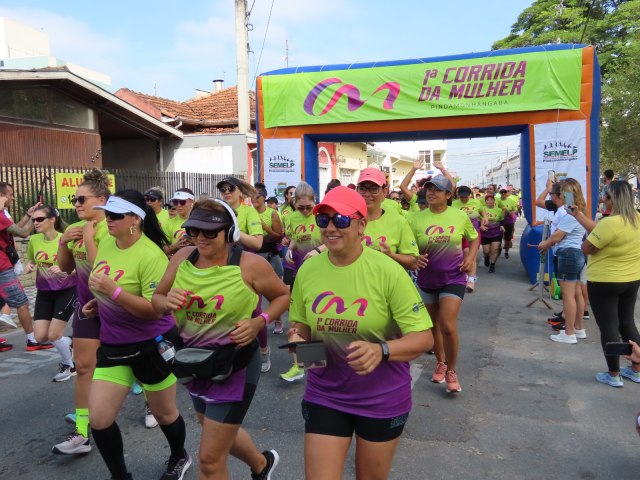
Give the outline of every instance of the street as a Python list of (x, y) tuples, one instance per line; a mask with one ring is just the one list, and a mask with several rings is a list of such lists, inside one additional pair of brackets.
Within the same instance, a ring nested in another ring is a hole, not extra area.
[[(637, 479), (640, 475), (640, 438), (634, 428), (634, 416), (640, 409), (640, 385), (626, 379), (624, 388), (616, 389), (595, 382), (594, 374), (606, 368), (594, 319), (586, 321), (588, 338), (573, 346), (549, 341), (552, 331), (545, 321), (551, 312), (539, 301), (531, 309), (524, 306), (535, 297), (519, 260), (517, 245), (508, 261), (501, 257), (492, 276), (480, 265), (476, 293), (466, 295), (459, 321), (460, 349), (458, 373), (463, 391), (455, 395), (445, 393), (445, 386), (429, 382), (436, 358), (425, 354), (412, 363), (414, 407), (399, 446), (390, 479), (543, 479)], [(0, 446), (4, 458), (0, 479), (49, 479), (100, 480), (110, 476), (95, 446), (91, 453), (80, 457), (55, 456), (51, 452), (52, 444), (62, 441), (72, 427), (64, 422), (63, 415), (73, 411), (73, 380), (58, 384), (50, 382), (59, 359), (54, 350), (26, 353), (23, 348), (24, 336), (21, 331), (1, 334), (14, 344), (14, 350), (0, 354), (0, 416), (2, 423)], [(299, 410), (304, 384), (287, 384), (277, 376), (289, 367), (289, 354), (274, 347), (287, 341), (283, 335), (269, 334), (273, 368), (263, 376), (244, 426), (251, 434), (259, 449), (276, 448), (281, 459), (272, 479), (298, 480), (303, 478), (303, 421)], [(135, 479), (156, 479), (162, 475), (169, 450), (160, 429), (144, 429), (144, 397), (130, 395), (117, 421), (123, 433), (128, 466)], [(187, 392), (179, 387), (178, 404), (187, 424), (187, 449), (194, 458), (194, 465), (184, 478), (196, 479), (199, 430)], [(249, 478), (249, 468), (232, 458), (229, 466), (234, 479)], [(353, 451), (345, 469), (345, 479), (354, 479)], [(560, 302), (552, 302), (557, 313)]]

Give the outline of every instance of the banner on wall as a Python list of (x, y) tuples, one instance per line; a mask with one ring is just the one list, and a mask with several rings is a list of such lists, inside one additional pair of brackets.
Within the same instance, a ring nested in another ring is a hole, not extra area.
[(263, 158), (264, 180), (267, 190), (268, 196), (276, 196), (280, 205), (284, 200), (284, 192), (287, 186), (292, 185), (296, 185), (300, 182), (302, 175), (301, 160), (301, 143), (299, 139), (264, 139), (263, 144)]
[(580, 109), (580, 93), (582, 70), (582, 48), (495, 56), (341, 70), (266, 75), (262, 77), (262, 94), (264, 105), (264, 123), (267, 128), (286, 126), (410, 119), (558, 109), (576, 110)]
[[(72, 196), (74, 196), (78, 187), (83, 181), (84, 173), (69, 173), (59, 172), (55, 174), (56, 194), (57, 209), (71, 209), (75, 207), (71, 201)], [(109, 183), (109, 188), (112, 193), (115, 192), (115, 176), (111, 174), (108, 175)]]
[[(550, 172), (559, 180), (570, 177), (575, 179), (582, 185), (585, 201), (590, 193), (587, 182), (586, 165), (586, 121), (579, 120), (546, 124), (540, 124), (534, 125), (535, 156), (535, 170), (532, 174), (535, 178), (535, 199), (544, 191)], [(536, 206), (534, 222), (543, 221), (549, 212)]]

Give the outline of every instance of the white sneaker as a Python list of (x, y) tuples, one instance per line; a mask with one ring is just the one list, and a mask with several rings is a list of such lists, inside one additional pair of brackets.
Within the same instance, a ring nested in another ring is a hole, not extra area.
[(87, 453), (91, 452), (91, 445), (88, 437), (85, 437), (75, 430), (73, 433), (68, 436), (66, 441), (56, 444), (52, 449), (53, 454), (65, 454), (69, 455)]
[(6, 314), (0, 314), (0, 321), (8, 326), (12, 329), (17, 329), (17, 325), (16, 324), (12, 319), (10, 315)]
[(282, 334), (283, 332), (283, 325), (281, 320), (275, 320), (274, 323), (273, 333), (276, 334)]
[(75, 366), (71, 366), (60, 362), (58, 372), (53, 378), (53, 382), (63, 382), (69, 380), (72, 376), (76, 376), (76, 370)]
[(269, 349), (268, 347), (266, 352), (260, 352), (261, 358), (261, 373), (265, 373), (269, 371), (271, 367), (270, 356), (270, 347)]
[(575, 329), (575, 335), (577, 339), (583, 339), (587, 338), (586, 329)]
[(571, 335), (567, 335), (565, 331), (561, 330), (558, 334), (554, 335), (550, 335), (550, 339), (553, 341), (562, 343), (571, 344), (575, 344), (577, 343), (577, 339), (575, 334)]
[(144, 420), (146, 429), (150, 429), (158, 426), (158, 423), (151, 411), (148, 404), (145, 403), (145, 416)]

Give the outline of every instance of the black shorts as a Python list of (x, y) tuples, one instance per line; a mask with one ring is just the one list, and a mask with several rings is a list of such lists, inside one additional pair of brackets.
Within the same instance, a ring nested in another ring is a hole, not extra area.
[(490, 245), (491, 243), (498, 242), (498, 243), (501, 242), (503, 237), (501, 233), (500, 236), (488, 238), (482, 237), (481, 240), (481, 245)]
[(504, 239), (507, 243), (508, 242), (512, 240), (514, 235), (515, 225), (513, 224), (508, 224), (504, 225), (505, 232), (504, 233)]
[(432, 304), (438, 304), (440, 299), (444, 297), (456, 297), (462, 299), (463, 301), (466, 290), (466, 285), (456, 284), (451, 284), (439, 289), (426, 289), (419, 286), (418, 291), (425, 305)]
[(339, 437), (352, 437), (354, 433), (364, 440), (372, 442), (385, 442), (393, 440), (400, 436), (408, 419), (408, 413), (391, 418), (371, 418), (343, 412), (303, 400), (301, 405), (302, 409), (302, 415), (305, 421), (305, 433), (325, 435)]
[(242, 423), (245, 416), (250, 406), (255, 393), (261, 372), (261, 360), (258, 348), (256, 349), (252, 358), (247, 368), (244, 392), (242, 400), (237, 402), (228, 402), (224, 403), (208, 404), (199, 398), (191, 396), (195, 411), (214, 421), (221, 423), (238, 425)]
[(34, 320), (49, 320), (56, 319), (64, 321), (68, 321), (73, 313), (76, 296), (76, 289), (73, 287), (67, 289), (55, 291), (48, 291), (38, 290), (36, 297), (34, 311)]

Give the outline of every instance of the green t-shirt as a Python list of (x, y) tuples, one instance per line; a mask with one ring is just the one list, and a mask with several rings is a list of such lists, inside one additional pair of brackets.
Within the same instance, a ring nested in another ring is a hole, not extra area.
[(425, 331), (432, 327), (432, 322), (416, 289), (405, 270), (388, 256), (369, 248), (364, 248), (358, 259), (348, 266), (339, 267), (330, 262), (327, 251), (311, 258), (300, 267), (293, 289), (289, 316), (290, 320), (308, 325), (311, 330), (311, 340), (323, 340), (327, 355), (327, 367), (309, 370), (304, 399), (339, 411), (376, 418), (389, 418), (408, 413), (411, 408), (411, 381), (408, 362), (382, 362), (369, 375), (357, 375), (346, 362), (347, 346), (353, 341), (362, 340), (375, 343), (398, 338), (411, 332)]
[[(88, 280), (91, 272), (92, 264), (88, 258), (86, 248), (84, 244), (84, 240), (80, 239), (68, 243), (67, 245), (71, 252), (74, 258), (77, 281), (76, 289), (77, 291), (77, 298), (80, 304), (83, 305), (94, 298), (88, 287)], [(105, 220), (96, 224), (94, 236), (94, 242), (98, 248), (103, 239), (109, 237), (108, 228)], [(74, 227), (84, 227), (86, 220), (82, 220), (67, 227), (67, 229)]]
[(167, 210), (163, 209), (161, 209), (159, 213), (155, 214), (161, 227), (167, 222), (170, 220), (169, 214)]
[(400, 202), (395, 201), (388, 198), (384, 198), (381, 204), (381, 208), (385, 211), (390, 213), (394, 213), (401, 214), (402, 212), (402, 208)]
[(58, 246), (58, 242), (62, 234), (58, 232), (54, 239), (49, 240), (41, 233), (30, 236), (27, 252), (27, 259), (36, 265), (36, 289), (43, 291), (57, 291), (74, 287), (76, 286), (77, 279), (75, 271), (70, 274), (64, 272), (54, 273), (50, 273), (50, 268), (58, 265), (57, 258)]
[[(624, 223), (621, 214), (602, 218), (588, 236), (587, 240), (600, 250), (594, 254), (588, 255), (587, 270), (587, 277), (590, 282), (609, 282), (613, 283), (624, 282), (632, 282), (640, 279), (640, 228), (634, 228), (630, 223)], [(640, 214), (636, 214), (637, 220), (640, 225)]]
[(479, 224), (481, 217), (481, 210), (483, 205), (478, 199), (470, 198), (465, 204), (459, 199), (454, 200), (451, 205), (452, 207), (462, 211), (468, 215), (474, 225)]
[(236, 210), (237, 220), (240, 231), (249, 235), (262, 235), (263, 233), (262, 225), (260, 220), (260, 216), (256, 210), (252, 207), (247, 205), (241, 204)]
[(304, 260), (305, 255), (322, 244), (320, 228), (316, 224), (314, 215), (305, 216), (299, 211), (296, 211), (285, 217), (285, 236), (291, 240), (295, 241), (295, 247), (290, 249), (292, 258), (294, 263), (285, 262), (284, 267), (290, 270), (297, 271)]
[[(119, 248), (114, 237), (109, 236), (100, 243), (92, 273), (107, 275), (125, 292), (150, 300), (168, 265), (168, 260), (161, 248), (143, 234), (134, 244), (124, 250)], [(109, 344), (125, 344), (152, 339), (169, 331), (176, 324), (172, 314), (168, 314), (157, 320), (151, 320), (135, 316), (123, 307), (121, 303), (100, 292), (93, 292), (98, 303), (101, 326), (100, 331), (100, 341)]]
[(380, 242), (384, 241), (390, 249), (392, 253), (397, 253), (418, 256), (419, 254), (415, 238), (407, 221), (403, 215), (390, 214), (383, 210), (383, 215), (377, 219), (367, 223), (362, 241), (364, 245), (380, 251)]
[(166, 222), (162, 224), (162, 229), (169, 240), (172, 244), (177, 242), (186, 234), (185, 230), (182, 226), (186, 221), (188, 219), (184, 219), (178, 215), (176, 215), (172, 218), (169, 218)]
[(409, 199), (408, 204), (409, 202), (409, 211), (412, 212), (418, 212), (420, 211), (420, 207), (418, 203), (417, 202), (418, 199), (417, 192), (414, 192), (413, 196)]
[(500, 226), (504, 219), (504, 210), (500, 207), (496, 205), (492, 208), (488, 208), (486, 205), (482, 207), (482, 212), (484, 212), (487, 219), (487, 223), (486, 225), (487, 229), (481, 232), (483, 238), (495, 238), (500, 236)]

